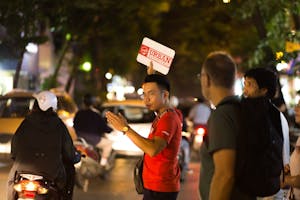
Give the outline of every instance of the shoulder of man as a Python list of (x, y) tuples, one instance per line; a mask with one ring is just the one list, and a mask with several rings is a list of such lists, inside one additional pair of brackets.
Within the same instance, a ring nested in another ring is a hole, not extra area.
[(182, 123), (183, 116), (180, 110), (175, 108), (170, 108), (172, 109), (168, 109), (168, 112), (166, 112), (162, 115), (161, 116), (159, 119), (159, 121), (165, 121), (177, 123), (176, 119), (180, 120), (178, 122)]
[(219, 106), (230, 105), (240, 105), (241, 101), (241, 97), (236, 95), (234, 96), (230, 96), (226, 97), (222, 100), (221, 101), (216, 107), (217, 108), (221, 107)]

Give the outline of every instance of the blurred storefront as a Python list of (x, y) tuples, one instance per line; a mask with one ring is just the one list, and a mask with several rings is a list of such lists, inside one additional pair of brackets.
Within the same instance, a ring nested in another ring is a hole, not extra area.
[(287, 62), (282, 61), (278, 63), (276, 67), (279, 72), (280, 76), (280, 81), (282, 88), (281, 88), (283, 95), (284, 98), (288, 107), (294, 107), (294, 106), (300, 99), (300, 54), (299, 52), (296, 58), (292, 59)]
[[(55, 56), (54, 51), (54, 47), (53, 42), (51, 38), (51, 33), (46, 31), (49, 39), (48, 41), (40, 45), (29, 43), (26, 48), (26, 52), (23, 56), (22, 65), (18, 85), (18, 89), (35, 90), (41, 90), (41, 85), (46, 78), (53, 74), (54, 70)], [(18, 61), (19, 58), (15, 55), (11, 47), (0, 42), (0, 96), (7, 92), (13, 89), (13, 81)], [(64, 72), (58, 75), (58, 81), (62, 80), (65, 82), (68, 78), (65, 77), (67, 74), (69, 77), (69, 73), (64, 69), (69, 67), (64, 63), (60, 70)], [(61, 75), (65, 76), (62, 78)]]
[[(39, 55), (38, 46), (30, 43), (26, 48), (26, 52), (23, 57), (22, 65), (19, 79), (18, 88), (23, 89), (35, 90), (38, 84), (39, 78)], [(19, 58), (18, 58), (12, 54), (8, 54), (10, 51), (9, 47), (1, 45), (0, 52), (1, 57), (0, 60), (0, 94), (3, 94), (13, 89), (13, 82), (14, 76)]]
[(17, 64), (17, 60), (14, 56), (5, 45), (1, 43), (0, 46), (0, 95), (12, 89), (13, 85), (13, 75)]

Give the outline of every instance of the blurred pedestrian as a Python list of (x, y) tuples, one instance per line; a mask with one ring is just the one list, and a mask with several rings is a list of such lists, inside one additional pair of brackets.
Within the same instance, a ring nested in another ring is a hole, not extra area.
[(143, 177), (144, 188), (143, 195), (143, 200), (176, 200), (180, 187), (180, 169), (179, 169), (177, 157), (180, 146), (182, 125), (182, 117), (180, 112), (169, 104), (170, 92), (170, 85), (166, 76), (159, 74), (154, 74), (149, 72), (142, 85), (144, 93), (144, 102), (147, 108), (155, 112), (156, 113), (156, 117), (152, 124), (151, 131), (147, 139), (141, 136), (134, 130), (130, 127), (125, 119), (121, 114), (117, 115), (111, 112), (107, 112), (106, 116), (108, 120), (117, 130), (121, 131), (140, 148), (144, 152)]
[(107, 168), (108, 159), (111, 154), (112, 150), (112, 141), (105, 137), (105, 133), (109, 133), (113, 130), (107, 124), (105, 120), (97, 109), (93, 107), (93, 100), (91, 94), (86, 94), (83, 98), (84, 108), (80, 109), (76, 114), (74, 120), (74, 126), (77, 136), (83, 138), (90, 144), (103, 150), (101, 157), (100, 164), (103, 169)]
[(239, 98), (234, 95), (234, 88), (236, 73), (236, 66), (230, 55), (224, 52), (217, 51), (209, 54), (206, 58), (202, 66), (200, 78), (201, 80), (201, 87), (203, 96), (211, 102), (216, 108), (212, 112), (208, 121), (208, 133), (204, 138), (204, 140), (200, 150), (201, 159), (200, 178), (200, 194), (202, 200), (215, 199), (221, 200), (236, 199), (236, 200), (257, 199), (254, 197), (250, 197), (239, 191), (234, 183), (235, 179), (236, 150), (237, 136), (239, 132), (241, 123), (240, 118), (240, 107), (230, 103), (226, 104), (226, 102), (239, 102)]
[[(190, 142), (189, 144), (190, 139), (190, 135), (187, 131), (187, 124), (185, 118), (184, 118), (181, 110), (176, 107), (178, 107), (179, 101), (177, 97), (173, 96), (171, 96), (170, 99), (170, 104), (173, 108), (177, 108), (179, 112), (181, 112), (182, 118), (182, 138), (180, 144), (180, 148), (182, 151), (180, 155), (182, 156), (183, 160), (178, 160), (183, 162), (181, 163), (179, 163), (181, 168), (181, 176), (180, 180), (182, 183), (185, 179), (185, 176), (189, 168), (190, 156)], [(180, 157), (179, 159), (181, 159)], [(182, 154), (184, 155), (181, 155)]]
[[(265, 68), (254, 68), (247, 71), (244, 76), (245, 79), (244, 84), (244, 96), (249, 99), (247, 101), (256, 100), (252, 102), (257, 103), (256, 107), (260, 112), (258, 113), (264, 113), (262, 112), (268, 113), (268, 116), (271, 116), (272, 114), (269, 110), (269, 106), (262, 104), (260, 104), (265, 106), (259, 107), (258, 100), (267, 102), (267, 104), (271, 104), (271, 100), (274, 96), (277, 91), (277, 77), (275, 73)], [(283, 153), (282, 151), (283, 158), (283, 162), (285, 169), (289, 163), (290, 157), (289, 129), (287, 120), (286, 119), (282, 112), (279, 112), (280, 117), (268, 117), (274, 125), (274, 128), (277, 124), (281, 124), (281, 135), (283, 135)], [(270, 199), (282, 199), (284, 195), (282, 189), (278, 193), (270, 197), (261, 198), (265, 200)], [(256, 115), (258, 112), (252, 112), (248, 115)], [(278, 118), (280, 121), (273, 120)], [(262, 120), (266, 122), (268, 119)], [(259, 126), (259, 124), (256, 125)], [(248, 116), (251, 117), (253, 116)]]
[(11, 150), (11, 157), (13, 160), (13, 165), (9, 173), (8, 186), (8, 200), (15, 199), (13, 189), (14, 179), (17, 173), (24, 172), (44, 176), (49, 180), (54, 182), (58, 186), (59, 196), (63, 196), (64, 200), (72, 199), (75, 173), (74, 163), (75, 159), (75, 149), (71, 138), (65, 125), (55, 112), (57, 108), (57, 97), (51, 91), (43, 91), (34, 95), (35, 99), (32, 112), (24, 119), (14, 135), (12, 139)]
[(189, 120), (193, 122), (193, 126), (194, 128), (200, 125), (202, 125), (206, 126), (208, 119), (211, 113), (211, 109), (210, 107), (204, 99), (205, 98), (199, 97), (197, 99), (197, 104), (193, 106), (189, 113), (188, 117), (188, 121)]

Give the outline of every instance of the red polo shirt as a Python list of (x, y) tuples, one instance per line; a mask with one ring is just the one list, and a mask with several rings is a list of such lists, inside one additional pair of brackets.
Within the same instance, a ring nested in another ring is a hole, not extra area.
[(151, 132), (148, 138), (150, 139), (155, 136), (163, 138), (167, 143), (167, 145), (160, 153), (153, 157), (148, 156), (150, 155), (145, 154), (144, 162), (143, 175), (144, 187), (149, 190), (160, 192), (178, 192), (180, 189), (180, 171), (178, 163), (177, 155), (179, 150), (181, 138), (182, 124), (182, 116), (179, 110), (175, 110), (166, 112), (158, 118), (153, 122)]

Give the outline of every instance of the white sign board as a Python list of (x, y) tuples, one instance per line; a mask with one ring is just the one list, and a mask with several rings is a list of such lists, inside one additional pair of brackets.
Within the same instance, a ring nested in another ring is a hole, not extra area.
[(153, 66), (154, 70), (166, 75), (169, 71), (172, 62), (175, 55), (175, 51), (172, 49), (161, 44), (146, 37), (143, 40), (137, 56), (137, 61), (147, 66), (149, 66), (151, 60), (153, 62)]

